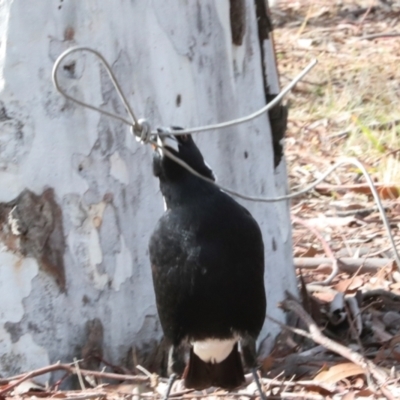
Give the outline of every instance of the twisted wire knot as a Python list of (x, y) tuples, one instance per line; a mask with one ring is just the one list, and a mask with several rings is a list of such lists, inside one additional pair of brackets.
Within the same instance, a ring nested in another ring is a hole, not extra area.
[(149, 122), (145, 119), (140, 119), (139, 118), (138, 123), (139, 124), (131, 125), (130, 129), (133, 136), (134, 135), (137, 141), (141, 143), (145, 144), (149, 143), (151, 136), (151, 127)]

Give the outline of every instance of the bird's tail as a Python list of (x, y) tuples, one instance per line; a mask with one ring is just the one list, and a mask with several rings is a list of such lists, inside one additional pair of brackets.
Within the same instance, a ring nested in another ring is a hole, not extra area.
[(244, 373), (240, 355), (238, 349), (238, 344), (236, 343), (228, 357), (219, 363), (208, 363), (203, 361), (194, 353), (193, 348), (191, 348), (189, 361), (183, 375), (185, 387), (200, 390), (213, 386), (220, 387), (226, 389), (232, 389), (239, 386), (245, 382)]

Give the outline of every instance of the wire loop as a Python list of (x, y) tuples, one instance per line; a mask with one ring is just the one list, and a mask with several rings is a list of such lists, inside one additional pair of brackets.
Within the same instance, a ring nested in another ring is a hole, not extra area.
[[(55, 87), (65, 98), (79, 105), (90, 109), (120, 121), (135, 128), (135, 131), (141, 132), (141, 128), (139, 120), (137, 119), (122, 90), (111, 68), (106, 60), (101, 53), (91, 48), (83, 46), (77, 46), (68, 49), (61, 54), (57, 59), (54, 64), (52, 72), (52, 80)], [(63, 90), (59, 83), (57, 73), (61, 63), (65, 57), (75, 52), (79, 52), (86, 51), (91, 53), (98, 57), (104, 66), (126, 110), (132, 121), (130, 121), (118, 115), (84, 102), (70, 95)]]
[[(77, 46), (64, 51), (57, 59), (54, 65), (52, 73), (52, 78), (54, 86), (63, 96), (77, 104), (123, 122), (128, 125), (136, 127), (133, 131), (134, 134), (141, 132), (140, 121), (136, 117), (125, 96), (111, 68), (103, 56), (97, 51), (88, 47), (82, 46)], [(58, 81), (57, 73), (62, 60), (68, 55), (79, 51), (87, 51), (92, 53), (98, 57), (106, 69), (109, 76), (126, 110), (131, 118), (131, 122), (118, 115), (79, 100), (65, 92), (61, 87)], [(267, 112), (280, 102), (287, 93), (317, 64), (317, 60), (313, 60), (304, 68), (302, 72), (298, 75), (271, 101), (259, 110), (246, 116), (229, 121), (203, 126), (185, 129), (174, 132), (174, 135), (181, 135), (219, 129), (225, 128), (246, 122), (258, 117)], [(167, 135), (167, 133), (159, 133), (155, 129), (151, 134), (160, 136)], [(141, 139), (141, 134), (138, 135)]]

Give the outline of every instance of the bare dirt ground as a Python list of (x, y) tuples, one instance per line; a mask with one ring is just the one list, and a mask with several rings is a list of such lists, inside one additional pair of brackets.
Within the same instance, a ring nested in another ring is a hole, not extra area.
[[(269, 399), (400, 399), (400, 270), (395, 261), (395, 255), (370, 190), (360, 170), (350, 164), (341, 167), (309, 193), (292, 202), (294, 252), (303, 302), (289, 300), (281, 306), (291, 312), (293, 323), (283, 329), (270, 356), (262, 361), (263, 385)], [(290, 109), (285, 148), (291, 191), (300, 190), (317, 179), (321, 174), (342, 157), (355, 157), (364, 164), (375, 183), (387, 214), (391, 231), (396, 243), (400, 243), (399, 225), (400, 217), (400, 4), (381, 1), (282, 0), (273, 11), (274, 35), (282, 86), (286, 84), (314, 58), (318, 58), (318, 65), (295, 89), (287, 98)], [(55, 398), (80, 400), (97, 398), (120, 399), (161, 398), (166, 388), (166, 380), (142, 370), (130, 371), (115, 367), (111, 369), (127, 382), (114, 385), (99, 384), (113, 377), (111, 373), (82, 370), (76, 365), (55, 365), (46, 369), (0, 381), (0, 398)], [(248, 385), (231, 394), (214, 388), (204, 392), (185, 390), (179, 381), (174, 386), (170, 398), (259, 398), (253, 378), (247, 375)], [(44, 389), (30, 381), (36, 375), (55, 370), (65, 371), (65, 375), (77, 375), (82, 391), (59, 391), (59, 385)], [(337, 265), (337, 272), (332, 273), (332, 265)]]

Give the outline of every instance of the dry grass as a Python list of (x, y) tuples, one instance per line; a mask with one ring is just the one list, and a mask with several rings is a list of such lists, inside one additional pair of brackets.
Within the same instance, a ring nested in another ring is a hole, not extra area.
[[(287, 146), (289, 161), (300, 161), (290, 159), (292, 146), (301, 146), (303, 153), (299, 156), (320, 155), (329, 161), (340, 156), (355, 156), (368, 164), (375, 178), (382, 182), (400, 181), (400, 155), (396, 152), (400, 147), (400, 125), (383, 125), (389, 122), (400, 121), (400, 40), (399, 12), (378, 5), (373, 1), (344, 1), (336, 3), (328, 0), (320, 0), (316, 2), (302, 0), (296, 2), (287, 0), (281, 2), (280, 8), (274, 12), (275, 28), (275, 42), (282, 84), (286, 84), (294, 76), (313, 58), (318, 58), (319, 64), (296, 89), (289, 97), (290, 115)], [(383, 37), (370, 40), (361, 39), (369, 34), (399, 32), (399, 37)], [(346, 135), (336, 136), (343, 131), (349, 131)]]

